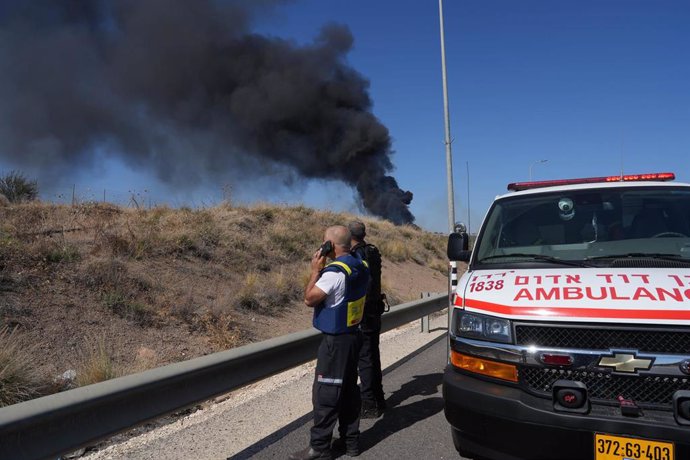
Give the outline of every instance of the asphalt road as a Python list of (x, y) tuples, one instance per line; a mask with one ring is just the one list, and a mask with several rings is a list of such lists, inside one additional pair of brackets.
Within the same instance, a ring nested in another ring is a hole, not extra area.
[[(454, 449), (450, 433), (450, 428), (444, 416), (441, 388), (443, 371), (446, 361), (446, 346), (445, 335), (436, 340), (388, 370), (384, 377), (384, 387), (387, 397), (388, 411), (378, 420), (361, 420), (361, 444), (363, 452), (358, 458), (367, 459), (462, 459)], [(242, 451), (230, 457), (231, 460), (248, 459), (287, 459), (290, 453), (302, 449), (308, 445), (311, 414), (304, 416)]]
[[(230, 393), (206, 404), (199, 410), (173, 421), (165, 420), (158, 424), (117, 436), (87, 453), (85, 460), (190, 460), (215, 460), (232, 458), (286, 458), (290, 452), (298, 450), (307, 444), (311, 410), (311, 392), (315, 363), (312, 361)], [(408, 442), (419, 451), (420, 458), (445, 458), (453, 453), (448, 427), (443, 418), (440, 388), (442, 371), (445, 362), (446, 313), (431, 316), (431, 332), (421, 334), (418, 321), (381, 335), (381, 355), (384, 368), (384, 387), (391, 406), (388, 414), (376, 421), (368, 420), (362, 423), (363, 439), (366, 450), (362, 459), (376, 455), (387, 458), (394, 453), (399, 458), (411, 458)], [(433, 434), (419, 437), (423, 445), (433, 439), (436, 446), (433, 454), (425, 455), (426, 446), (421, 448), (410, 434), (420, 427)], [(435, 341), (440, 341), (441, 345), (434, 346)]]

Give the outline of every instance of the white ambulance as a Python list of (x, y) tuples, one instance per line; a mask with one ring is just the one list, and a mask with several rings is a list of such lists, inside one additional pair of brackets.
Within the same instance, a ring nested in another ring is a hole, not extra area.
[(467, 234), (454, 233), (449, 237), (448, 258), (468, 262), (468, 270), (459, 281), (454, 295), (449, 332), (449, 363), (444, 374), (443, 390), (446, 416), (451, 425), (454, 443), (461, 456), (478, 459), (577, 460), (690, 460), (690, 184), (675, 183), (673, 173), (647, 174), (509, 184), (510, 193), (496, 198), (486, 215), (472, 251), (467, 250)]

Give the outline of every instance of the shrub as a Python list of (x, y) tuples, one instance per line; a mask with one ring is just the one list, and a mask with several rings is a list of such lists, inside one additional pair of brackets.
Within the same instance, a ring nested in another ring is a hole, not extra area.
[(403, 262), (410, 259), (412, 254), (411, 250), (409, 245), (399, 240), (391, 240), (387, 241), (384, 241), (379, 247), (383, 256), (387, 258), (393, 262)]
[(301, 280), (294, 276), (286, 276), (282, 270), (268, 275), (261, 275), (255, 272), (248, 273), (235, 301), (236, 305), (241, 309), (252, 311), (264, 315), (271, 315), (285, 310), (290, 307), (293, 303), (301, 298), (302, 288), (299, 284)]
[(269, 205), (264, 204), (260, 204), (249, 211), (255, 216), (266, 222), (272, 222), (275, 216), (276, 216), (277, 208)]
[(125, 295), (121, 291), (116, 290), (106, 292), (103, 296), (103, 301), (106, 307), (122, 318), (132, 321), (141, 326), (152, 326), (154, 317), (153, 311), (147, 306), (141, 303), (134, 301)]
[(84, 281), (87, 287), (92, 288), (113, 288), (121, 285), (127, 277), (127, 266), (118, 259), (96, 259), (88, 264), (84, 273)]
[(10, 203), (18, 203), (26, 201), (34, 201), (38, 196), (38, 186), (36, 181), (32, 181), (23, 176), (22, 174), (15, 171), (13, 171), (1, 177), (0, 178), (0, 194), (5, 196)]
[(281, 255), (287, 259), (292, 260), (297, 258), (302, 259), (308, 252), (308, 248), (302, 234), (296, 231), (284, 222), (283, 224), (277, 225), (270, 229), (269, 234), (272, 247), (276, 250), (277, 254)]
[(157, 353), (153, 350), (149, 348), (144, 347), (140, 347), (137, 351), (132, 369), (133, 371), (138, 372), (144, 371), (150, 369), (157, 367), (158, 363), (158, 358)]
[(201, 317), (201, 324), (203, 329), (207, 334), (209, 342), (215, 351), (220, 351), (238, 347), (242, 342), (241, 334), (229, 313), (220, 311), (207, 310)]
[(69, 263), (78, 260), (80, 256), (78, 249), (74, 246), (67, 244), (69, 245), (59, 245), (48, 250), (45, 256), (46, 261), (52, 263), (57, 263), (64, 262)]
[(79, 360), (77, 369), (76, 383), (80, 386), (90, 385), (117, 377), (118, 374), (116, 370), (112, 353), (106, 345), (105, 338), (101, 337), (96, 339), (89, 339), (82, 347), (79, 352)]
[(19, 247), (19, 242), (8, 234), (3, 233), (0, 228), (0, 267), (2, 267), (2, 261), (6, 259), (9, 260), (18, 249)]
[(185, 235), (181, 235), (175, 239), (174, 244), (175, 252), (182, 253), (195, 251), (197, 249), (197, 245), (189, 235), (183, 234)]
[(436, 260), (434, 261), (428, 265), (431, 269), (435, 270), (445, 275), (448, 275), (449, 269), (449, 267), (448, 262), (444, 262), (443, 260)]
[(31, 399), (41, 394), (44, 386), (38, 374), (32, 366), (33, 359), (30, 354), (31, 348), (27, 349), (18, 337), (16, 328), (11, 331), (6, 326), (0, 330), (0, 407)]

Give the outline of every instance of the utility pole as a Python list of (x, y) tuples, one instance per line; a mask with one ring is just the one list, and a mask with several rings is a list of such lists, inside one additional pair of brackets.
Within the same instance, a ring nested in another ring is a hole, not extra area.
[(446, 66), (445, 47), (445, 41), (443, 11), (443, 0), (439, 0), (440, 37), (441, 49), (442, 75), (443, 87), (445, 130), (446, 164), (447, 168), (447, 183), (448, 205), (448, 228), (450, 234), (454, 231), (455, 223), (453, 179), (451, 141), (448, 95)]
[[(443, 1), (439, 0), (440, 41), (441, 46), (442, 75), (444, 106), (445, 136), (447, 179), (448, 209), (448, 230), (449, 234), (455, 232), (454, 192), (453, 187), (452, 158), (451, 143), (449, 111), (445, 51), (445, 41), (443, 11)], [(452, 307), (454, 299), (454, 294), (457, 284), (457, 261), (450, 261), (449, 268), (449, 295), (448, 324), (450, 328), (452, 320)], [(447, 355), (449, 355), (450, 342), (447, 340)]]

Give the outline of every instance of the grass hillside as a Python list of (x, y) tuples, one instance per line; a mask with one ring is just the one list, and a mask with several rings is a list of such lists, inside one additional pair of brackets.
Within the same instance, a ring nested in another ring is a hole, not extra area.
[[(309, 276), (308, 261), (321, 242), (323, 231), (329, 225), (346, 223), (357, 216), (319, 211), (308, 208), (265, 205), (238, 207), (223, 205), (207, 209), (125, 208), (107, 204), (58, 205), (34, 202), (0, 206), (0, 405), (186, 359), (310, 327), (311, 311), (302, 304), (302, 292)], [(379, 247), (384, 257), (383, 289), (394, 303), (418, 298), (420, 291), (443, 291), (446, 287), (445, 237), (410, 226), (398, 226), (373, 218), (361, 218), (367, 224), (368, 240)]]

